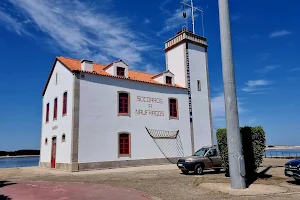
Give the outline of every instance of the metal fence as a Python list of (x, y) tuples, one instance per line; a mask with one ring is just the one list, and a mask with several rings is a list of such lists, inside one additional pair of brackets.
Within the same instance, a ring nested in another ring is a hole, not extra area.
[(265, 154), (265, 158), (300, 158), (300, 151), (279, 151), (273, 150), (271, 151), (266, 151)]

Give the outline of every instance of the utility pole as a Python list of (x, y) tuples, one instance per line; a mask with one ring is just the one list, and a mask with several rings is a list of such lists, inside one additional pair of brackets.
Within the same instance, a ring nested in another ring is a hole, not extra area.
[(233, 60), (232, 49), (231, 35), (230, 24), (229, 11), (228, 0), (218, 0), (219, 6), (220, 32), (221, 43), (222, 57), (222, 66), (224, 87), (226, 119), (227, 136), (228, 150), (229, 166), (229, 170), (231, 182), (231, 187), (234, 189), (246, 189), (245, 174), (245, 166), (244, 157), (242, 153), (242, 149), (240, 132), (237, 103), (236, 91)]

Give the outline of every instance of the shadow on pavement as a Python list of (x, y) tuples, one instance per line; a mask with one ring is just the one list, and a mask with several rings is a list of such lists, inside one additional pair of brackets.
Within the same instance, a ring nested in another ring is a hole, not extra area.
[[(7, 186), (17, 184), (12, 182), (7, 181), (0, 181), (0, 188)], [(8, 196), (7, 196), (0, 194), (0, 200), (13, 200)]]
[(293, 180), (295, 181), (288, 181), (286, 182), (290, 184), (299, 185), (300, 187), (300, 181), (299, 181)]
[[(12, 182), (6, 181), (0, 181), (0, 188), (10, 185), (12, 185), (17, 184)], [(0, 200), (2, 200), (1, 198)]]
[(252, 184), (258, 179), (267, 179), (272, 177), (272, 175), (268, 174), (265, 173), (273, 167), (271, 166), (266, 167), (265, 169), (258, 173), (253, 174), (251, 177), (248, 177), (247, 182), (247, 187), (248, 187)]
[(0, 200), (13, 200), (9, 197), (4, 195), (0, 195)]

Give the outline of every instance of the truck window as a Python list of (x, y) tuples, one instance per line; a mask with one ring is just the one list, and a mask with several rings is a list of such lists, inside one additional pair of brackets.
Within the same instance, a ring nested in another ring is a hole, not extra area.
[(209, 150), (212, 152), (210, 153), (212, 157), (213, 156), (217, 156), (217, 151), (218, 150), (214, 149)]
[(197, 151), (194, 155), (195, 156), (204, 156), (208, 150), (209, 149), (201, 149)]

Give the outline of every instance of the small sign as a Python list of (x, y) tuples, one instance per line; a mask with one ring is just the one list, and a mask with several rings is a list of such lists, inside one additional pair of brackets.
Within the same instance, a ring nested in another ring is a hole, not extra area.
[(58, 125), (55, 126), (54, 127), (53, 125), (52, 130), (56, 130), (58, 127)]

